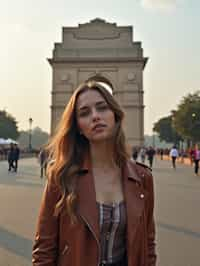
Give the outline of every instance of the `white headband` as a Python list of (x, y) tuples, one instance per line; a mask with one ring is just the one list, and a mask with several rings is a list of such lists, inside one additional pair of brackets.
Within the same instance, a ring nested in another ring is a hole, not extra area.
[(113, 91), (110, 85), (104, 82), (97, 82), (95, 83), (99, 84), (104, 88), (112, 95), (113, 95)]

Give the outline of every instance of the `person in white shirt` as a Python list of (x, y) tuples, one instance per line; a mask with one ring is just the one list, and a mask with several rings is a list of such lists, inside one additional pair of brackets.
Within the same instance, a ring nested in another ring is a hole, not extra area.
[(179, 156), (178, 151), (174, 145), (173, 147), (170, 151), (170, 156), (172, 159), (172, 165), (175, 170), (176, 168), (176, 160), (178, 156)]
[(140, 150), (140, 151), (139, 155), (140, 153), (141, 162), (144, 163), (145, 163), (146, 154), (146, 150), (143, 146)]

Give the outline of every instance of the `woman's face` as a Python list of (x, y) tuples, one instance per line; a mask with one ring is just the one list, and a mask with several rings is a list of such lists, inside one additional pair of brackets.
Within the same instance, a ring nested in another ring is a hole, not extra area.
[(97, 90), (92, 90), (92, 89), (84, 92), (79, 95), (77, 99), (76, 108), (76, 117), (78, 126), (80, 133), (84, 135), (90, 142), (103, 141), (112, 138), (115, 126), (115, 119), (114, 112), (112, 111), (103, 97)]

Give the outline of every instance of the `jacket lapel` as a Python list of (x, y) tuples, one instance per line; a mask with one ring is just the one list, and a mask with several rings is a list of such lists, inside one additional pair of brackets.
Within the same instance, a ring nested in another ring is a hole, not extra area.
[[(147, 194), (142, 185), (142, 177), (139, 176), (137, 172), (136, 167), (133, 162), (128, 161), (125, 166), (122, 170), (122, 175), (124, 195), (127, 211), (127, 234), (128, 242), (131, 244), (134, 239), (137, 229), (138, 225), (140, 224), (140, 220), (144, 210), (145, 203), (145, 199)], [(94, 181), (93, 176), (91, 171), (91, 167), (87, 167), (84, 174), (82, 174), (79, 178), (77, 186), (78, 202), (78, 212), (93, 234), (95, 238), (99, 241), (100, 239), (99, 216), (98, 209), (96, 201), (96, 195)]]
[(99, 241), (100, 237), (99, 218), (98, 209), (96, 201), (96, 195), (93, 176), (91, 170), (89, 169), (87, 173), (83, 175), (82, 174), (79, 178), (77, 189), (78, 197), (78, 212), (81, 217), (87, 225), (92, 233), (93, 233), (94, 237)]
[(136, 166), (131, 162), (127, 162), (127, 163), (122, 172), (123, 176), (123, 181), (124, 195), (126, 204), (127, 212), (127, 236), (129, 244), (133, 242), (137, 229), (138, 225), (140, 224), (140, 220), (143, 213), (145, 204), (144, 203), (146, 196), (146, 192), (143, 187), (142, 184), (142, 177), (139, 176), (136, 170)]

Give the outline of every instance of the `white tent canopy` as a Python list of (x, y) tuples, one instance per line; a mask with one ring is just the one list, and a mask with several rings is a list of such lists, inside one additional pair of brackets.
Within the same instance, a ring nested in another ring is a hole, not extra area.
[(3, 144), (1, 145), (6, 144), (6, 140), (2, 138), (0, 138), (0, 145)]
[(8, 139), (0, 138), (0, 145), (8, 145), (12, 143), (14, 144), (18, 144), (19, 143), (14, 140), (9, 138)]

